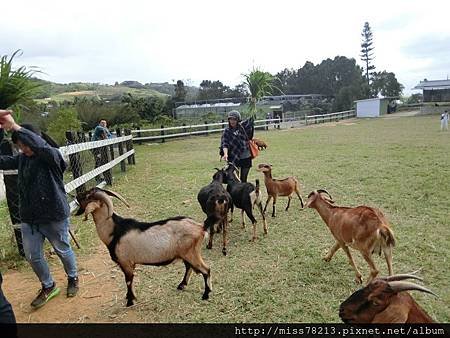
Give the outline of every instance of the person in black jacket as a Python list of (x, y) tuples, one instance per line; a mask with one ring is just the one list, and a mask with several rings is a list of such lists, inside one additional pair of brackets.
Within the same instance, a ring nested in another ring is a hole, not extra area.
[(19, 147), (21, 154), (13, 156), (0, 155), (0, 169), (7, 170), (18, 169), (19, 211), (22, 223), (21, 228), (23, 244), (25, 255), (42, 284), (42, 288), (31, 304), (34, 309), (45, 305), (49, 300), (58, 295), (60, 291), (53, 279), (43, 253), (43, 244), (46, 237), (62, 262), (68, 278), (67, 297), (74, 297), (78, 290), (78, 281), (76, 259), (70, 244), (69, 233), (69, 219), (70, 211), (63, 181), (63, 175), (66, 165), (60, 152), (49, 144), (37, 134), (18, 125), (14, 120), (10, 111), (0, 110), (0, 126), (8, 131), (12, 131), (12, 141)]

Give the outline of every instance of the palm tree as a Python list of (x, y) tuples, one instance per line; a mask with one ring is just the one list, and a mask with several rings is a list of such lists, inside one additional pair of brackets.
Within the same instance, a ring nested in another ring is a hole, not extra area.
[(267, 72), (262, 71), (257, 68), (253, 68), (253, 70), (248, 74), (243, 75), (245, 79), (244, 84), (247, 90), (250, 94), (250, 102), (249, 111), (251, 116), (255, 118), (257, 110), (256, 105), (257, 101), (261, 99), (263, 96), (270, 95), (276, 90), (280, 91), (278, 87), (275, 85), (276, 77)]
[(13, 58), (21, 51), (17, 49), (8, 60), (7, 54), (0, 58), (0, 109), (6, 109), (18, 104), (24, 103), (32, 97), (36, 88), (41, 85), (31, 80), (32, 76), (39, 71), (33, 68), (28, 69), (24, 66), (14, 70), (12, 66)]

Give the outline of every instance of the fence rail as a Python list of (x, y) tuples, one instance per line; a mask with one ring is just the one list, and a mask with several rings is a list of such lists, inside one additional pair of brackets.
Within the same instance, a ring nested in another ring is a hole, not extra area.
[[(97, 141), (86, 141), (85, 135), (81, 133), (67, 132), (66, 134), (69, 144), (58, 149), (61, 153), (65, 161), (69, 163), (69, 168), (72, 173), (72, 177), (67, 173), (64, 178), (69, 178), (69, 182), (65, 184), (65, 191), (69, 194), (74, 191), (78, 192), (85, 191), (89, 182), (95, 179), (95, 184), (91, 185), (102, 186), (106, 184), (112, 184), (112, 168), (119, 164), (122, 171), (126, 171), (126, 165), (125, 163), (128, 159), (128, 164), (135, 164), (134, 154), (135, 152), (132, 145), (132, 136), (129, 130), (125, 131), (126, 136), (121, 136), (121, 130), (117, 128), (116, 133), (117, 137), (109, 139)], [(6, 195), (9, 212), (14, 231), (19, 252), (22, 256), (24, 255), (20, 229), (20, 221), (17, 178), (18, 170), (6, 170), (2, 172), (5, 185)], [(13, 155), (14, 151), (10, 143), (8, 141), (6, 144), (2, 143), (3, 147), (1, 151), (2, 155)], [(72, 200), (69, 204), (71, 213), (78, 207), (76, 201)], [(102, 173), (104, 176), (104, 180), (99, 177)]]

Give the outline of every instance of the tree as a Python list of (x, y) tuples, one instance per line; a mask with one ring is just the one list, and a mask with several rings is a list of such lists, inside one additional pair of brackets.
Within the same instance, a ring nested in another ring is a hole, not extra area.
[(362, 38), (361, 47), (361, 53), (360, 55), (361, 59), (365, 64), (365, 74), (367, 85), (370, 86), (370, 71), (376, 69), (372, 62), (374, 58), (373, 53), (374, 48), (373, 45), (373, 35), (370, 27), (368, 22), (365, 22), (363, 30), (361, 34)]
[(24, 104), (32, 99), (36, 89), (42, 84), (31, 80), (32, 76), (39, 71), (32, 67), (28, 70), (24, 65), (13, 71), (12, 63), (14, 58), (21, 50), (16, 50), (8, 60), (7, 55), (3, 55), (0, 59), (0, 109), (6, 109), (18, 104)]
[(256, 104), (263, 96), (270, 95), (276, 90), (280, 89), (275, 85), (276, 79), (274, 76), (267, 72), (262, 71), (257, 68), (253, 68), (251, 72), (243, 75), (245, 79), (244, 84), (247, 90), (250, 94), (250, 99), (249, 110), (251, 117), (256, 117)]
[(223, 85), (224, 84), (220, 81), (203, 80), (200, 85), (200, 89), (197, 98), (199, 100), (221, 99), (226, 97), (226, 93), (231, 89), (227, 86)]
[(384, 97), (397, 97), (401, 95), (404, 86), (398, 82), (396, 78), (394, 73), (390, 72), (383, 71), (381, 72), (374, 72), (371, 86), (371, 90), (374, 96), (380, 95)]
[(60, 145), (64, 145), (66, 142), (65, 132), (70, 130), (75, 131), (80, 130), (81, 124), (77, 117), (77, 112), (72, 108), (65, 108), (56, 113), (50, 122), (47, 130), (50, 136)]
[(178, 102), (185, 101), (187, 91), (182, 80), (178, 80), (176, 84), (174, 85), (175, 87), (175, 93), (174, 98), (175, 102)]

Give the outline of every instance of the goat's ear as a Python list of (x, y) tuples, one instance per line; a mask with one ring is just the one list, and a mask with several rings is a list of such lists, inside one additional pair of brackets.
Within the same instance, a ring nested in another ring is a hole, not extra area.
[(99, 208), (99, 203), (98, 201), (95, 201), (88, 203), (86, 207), (85, 206), (84, 217), (83, 221), (87, 221), (88, 217), (89, 213), (90, 214), (98, 208)]

